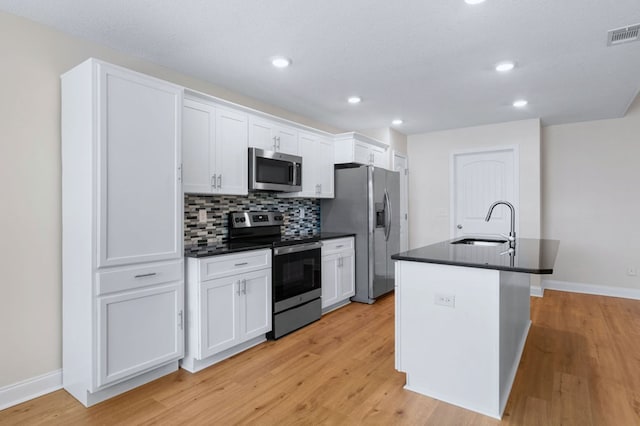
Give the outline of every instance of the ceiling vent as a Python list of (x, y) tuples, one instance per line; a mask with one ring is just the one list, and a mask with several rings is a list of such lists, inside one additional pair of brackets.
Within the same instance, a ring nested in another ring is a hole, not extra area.
[(607, 45), (612, 46), (620, 44), (640, 40), (640, 23), (632, 26), (611, 30), (608, 33), (608, 41)]

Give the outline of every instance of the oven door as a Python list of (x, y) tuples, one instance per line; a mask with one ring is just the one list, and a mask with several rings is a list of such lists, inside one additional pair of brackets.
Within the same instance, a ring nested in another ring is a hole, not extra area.
[(249, 189), (252, 191), (267, 191), (296, 192), (302, 190), (301, 180), (302, 172), (302, 157), (296, 156), (254, 148), (249, 148)]
[(314, 299), (321, 297), (321, 242), (314, 242), (274, 248), (273, 254), (272, 273), (274, 313), (278, 313)]

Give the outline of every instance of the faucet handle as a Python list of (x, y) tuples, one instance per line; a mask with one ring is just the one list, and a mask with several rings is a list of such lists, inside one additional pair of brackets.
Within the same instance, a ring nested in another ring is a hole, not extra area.
[(507, 235), (502, 233), (500, 233), (501, 236), (505, 238), (510, 242), (514, 242), (516, 239), (516, 237), (511, 235)]

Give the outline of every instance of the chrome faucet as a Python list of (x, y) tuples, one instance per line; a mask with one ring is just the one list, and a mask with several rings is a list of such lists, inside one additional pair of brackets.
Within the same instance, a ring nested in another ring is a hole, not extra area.
[(490, 207), (485, 219), (486, 223), (490, 220), (493, 210), (496, 206), (501, 204), (509, 207), (511, 215), (511, 224), (510, 231), (508, 236), (503, 234), (500, 234), (508, 239), (510, 248), (515, 248), (516, 235), (515, 228), (515, 210), (514, 206), (510, 203), (506, 201), (495, 201)]

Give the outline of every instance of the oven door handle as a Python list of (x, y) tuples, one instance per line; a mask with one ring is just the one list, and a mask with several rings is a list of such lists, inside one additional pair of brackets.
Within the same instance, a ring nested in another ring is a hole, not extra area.
[(274, 256), (284, 255), (299, 252), (311, 250), (318, 249), (322, 247), (322, 242), (314, 242), (312, 243), (298, 244), (290, 246), (274, 248)]

